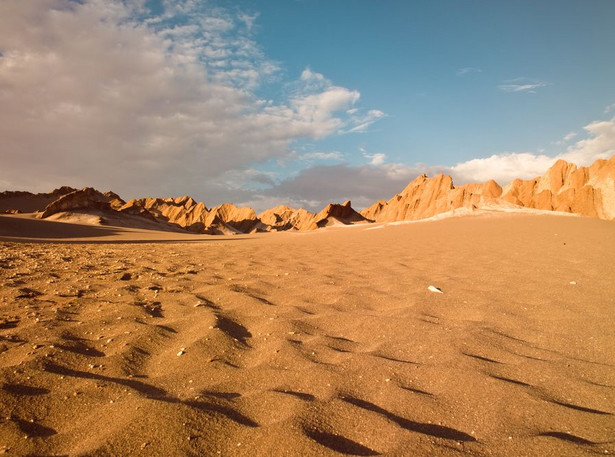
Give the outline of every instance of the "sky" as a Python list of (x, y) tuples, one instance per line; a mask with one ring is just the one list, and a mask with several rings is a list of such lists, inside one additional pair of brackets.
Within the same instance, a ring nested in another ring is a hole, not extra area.
[(0, 0), (0, 189), (46, 192), (63, 185), (116, 191), (124, 198), (189, 195), (210, 207), (226, 202), (251, 206), (258, 211), (281, 204), (319, 210), (330, 202), (351, 200), (356, 209), (390, 198), (419, 174), (449, 173), (457, 184), (495, 179), (503, 186), (516, 177), (527, 179), (541, 175), (559, 158), (583, 165), (615, 155), (615, 2), (611, 0), (428, 1), (364, 0)]

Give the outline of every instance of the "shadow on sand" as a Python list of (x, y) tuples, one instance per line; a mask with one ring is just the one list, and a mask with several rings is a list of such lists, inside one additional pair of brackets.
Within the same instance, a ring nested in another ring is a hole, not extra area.
[(43, 220), (26, 217), (0, 216), (0, 242), (53, 243), (59, 243), (82, 244), (86, 243), (103, 244), (134, 244), (157, 243), (173, 243), (244, 240), (249, 237), (222, 237), (214, 239), (213, 237), (185, 232), (175, 232), (138, 229), (138, 233), (122, 227), (89, 225)]

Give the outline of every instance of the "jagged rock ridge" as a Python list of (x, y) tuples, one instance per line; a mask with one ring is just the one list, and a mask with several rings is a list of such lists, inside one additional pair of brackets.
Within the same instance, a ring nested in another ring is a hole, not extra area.
[(608, 160), (600, 159), (589, 167), (580, 167), (559, 159), (543, 176), (528, 180), (517, 179), (503, 188), (492, 180), (482, 184), (469, 184), (455, 187), (450, 176), (440, 174), (432, 178), (422, 175), (413, 180), (405, 189), (387, 202), (379, 201), (361, 212), (364, 217), (379, 222), (387, 222), (425, 219), (439, 214), (461, 210), (526, 208), (553, 211), (560, 211), (609, 220), (615, 219), (615, 156)]
[(599, 159), (589, 167), (580, 167), (562, 160), (557, 161), (543, 176), (528, 180), (517, 179), (503, 188), (493, 180), (484, 183), (455, 186), (450, 176), (440, 174), (432, 178), (422, 174), (409, 183), (407, 187), (388, 201), (381, 200), (360, 212), (354, 211), (349, 200), (341, 204), (330, 204), (318, 213), (281, 205), (256, 214), (253, 209), (246, 207), (241, 208), (229, 203), (208, 209), (205, 205), (187, 196), (172, 198), (141, 198), (126, 202), (113, 192), (102, 193), (92, 188), (77, 190), (67, 187), (58, 188), (49, 194), (31, 194), (27, 192), (0, 192), (0, 208), (4, 211), (39, 211), (38, 217), (65, 219), (72, 214), (96, 214), (100, 224), (109, 220), (130, 226), (146, 220), (149, 228), (168, 230), (184, 230), (196, 233), (215, 234), (229, 234), (292, 230), (306, 231), (328, 226), (373, 222), (391, 222), (424, 219), (444, 213), (469, 212), (479, 209), (499, 210), (528, 208), (553, 211), (560, 211), (610, 220), (615, 219), (615, 156), (609, 160)]
[(73, 188), (64, 186), (47, 193), (40, 193), (36, 194), (24, 191), (8, 191), (0, 192), (0, 213), (30, 213), (38, 211), (42, 211), (51, 203), (63, 195), (77, 190)]

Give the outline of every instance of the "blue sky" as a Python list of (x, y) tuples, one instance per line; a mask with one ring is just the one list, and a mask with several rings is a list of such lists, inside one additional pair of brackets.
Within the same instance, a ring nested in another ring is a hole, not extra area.
[(615, 3), (609, 0), (569, 1), (450, 1), (334, 0), (218, 1), (4, 0), (0, 7), (0, 136), (5, 140), (0, 155), (5, 165), (0, 171), (0, 188), (46, 191), (61, 185), (88, 186), (117, 191), (124, 197), (190, 195), (210, 206), (229, 201), (261, 209), (281, 203), (318, 210), (328, 202), (349, 199), (360, 208), (379, 198), (390, 198), (418, 174), (450, 173), (457, 184), (493, 178), (504, 185), (514, 177), (530, 178), (542, 173), (559, 157), (584, 165), (615, 154)]

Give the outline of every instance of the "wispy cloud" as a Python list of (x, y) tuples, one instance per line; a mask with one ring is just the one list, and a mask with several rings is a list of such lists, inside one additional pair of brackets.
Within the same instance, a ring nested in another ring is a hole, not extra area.
[(315, 138), (320, 138), (336, 133), (340, 134), (365, 132), (370, 125), (387, 116), (383, 111), (373, 109), (366, 112), (355, 107), (361, 95), (358, 91), (336, 86), (322, 74), (314, 71), (308, 67), (302, 72), (299, 80), (288, 85), (291, 93), (289, 106), (300, 120), (312, 119), (314, 126), (320, 126), (322, 130), (321, 134), (311, 135)]
[(465, 67), (458, 69), (456, 73), (457, 75), (458, 76), (463, 76), (468, 74), (477, 73), (481, 73), (483, 70), (481, 68), (473, 67)]
[(578, 133), (574, 132), (569, 132), (571, 133), (566, 134), (562, 139), (552, 142), (552, 144), (557, 145), (562, 145), (567, 143), (571, 140), (578, 136)]
[(578, 135), (576, 132), (571, 132), (564, 136), (563, 140), (567, 142), (574, 138)]
[(509, 80), (503, 81), (498, 87), (501, 91), (507, 92), (520, 93), (518, 92), (527, 93), (536, 93), (536, 90), (540, 88), (545, 87), (550, 85), (550, 83), (544, 81), (526, 78), (517, 78)]
[(385, 113), (379, 110), (370, 110), (366, 113), (362, 114), (355, 112), (351, 112), (352, 116), (350, 124), (351, 127), (347, 130), (346, 134), (347, 133), (367, 132), (369, 127), (376, 122), (382, 118), (387, 117)]
[(385, 163), (386, 158), (386, 154), (382, 153), (377, 153), (371, 154), (365, 149), (366, 148), (362, 146), (358, 148), (364, 158), (368, 159), (368, 164), (370, 165), (379, 166)]
[(615, 103), (613, 103), (605, 107), (604, 112), (604, 114), (609, 114), (611, 112), (615, 112)]
[(254, 14), (250, 15), (246, 13), (241, 13), (238, 15), (238, 19), (244, 23), (248, 32), (251, 32), (254, 26), (256, 20), (259, 16), (259, 13)]
[(340, 160), (343, 158), (343, 154), (339, 151), (325, 152), (315, 151), (317, 152), (313, 152), (302, 154), (298, 157), (302, 160), (320, 160), (327, 161), (336, 160)]
[(377, 153), (370, 155), (366, 155), (366, 157), (370, 159), (369, 165), (374, 165), (376, 166), (381, 165), (385, 162), (386, 156), (385, 154), (381, 153)]

